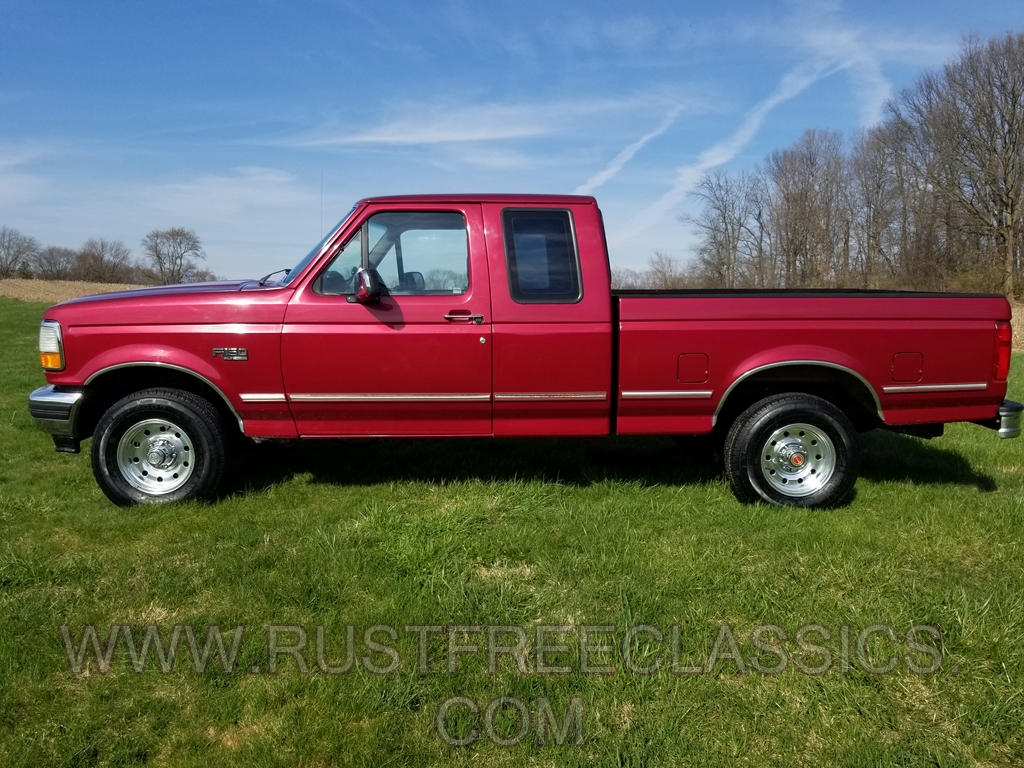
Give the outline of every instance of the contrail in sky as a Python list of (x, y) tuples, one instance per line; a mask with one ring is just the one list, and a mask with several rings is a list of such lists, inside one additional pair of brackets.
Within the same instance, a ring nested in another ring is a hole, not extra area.
[(674, 185), (657, 200), (630, 220), (610, 240), (613, 245), (620, 245), (630, 239), (634, 233), (650, 227), (679, 205), (696, 186), (706, 171), (729, 162), (756, 136), (768, 114), (776, 107), (801, 93), (814, 83), (842, 68), (841, 66), (818, 64), (796, 68), (785, 75), (771, 95), (748, 112), (735, 132), (725, 140), (713, 145), (701, 153), (695, 162), (678, 168)]
[(602, 170), (574, 190), (573, 194), (584, 195), (590, 194), (599, 187), (617, 175), (622, 168), (635, 156), (640, 149), (650, 141), (666, 132), (676, 120), (682, 111), (682, 107), (677, 107), (669, 113), (658, 127), (624, 149)]

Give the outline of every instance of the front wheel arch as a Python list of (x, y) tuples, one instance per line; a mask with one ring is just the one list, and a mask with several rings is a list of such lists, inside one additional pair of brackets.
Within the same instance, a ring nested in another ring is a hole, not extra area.
[(76, 426), (77, 435), (82, 439), (92, 436), (100, 419), (115, 402), (133, 393), (149, 389), (175, 389), (191, 393), (202, 398), (216, 408), (221, 420), (226, 426), (244, 434), (242, 420), (234, 405), (221, 389), (207, 378), (189, 369), (169, 364), (148, 362), (115, 365), (98, 371), (90, 375), (85, 386), (85, 395)]

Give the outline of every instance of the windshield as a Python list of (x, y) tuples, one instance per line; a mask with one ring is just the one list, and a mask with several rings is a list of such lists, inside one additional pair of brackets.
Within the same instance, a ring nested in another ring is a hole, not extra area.
[(325, 245), (337, 231), (349, 219), (356, 208), (354, 206), (338, 223), (335, 227), (329, 229), (327, 235), (315, 246), (310, 250), (308, 254), (291, 269), (288, 274), (278, 281), (278, 285), (287, 285), (299, 275), (305, 268), (308, 264), (318, 256)]

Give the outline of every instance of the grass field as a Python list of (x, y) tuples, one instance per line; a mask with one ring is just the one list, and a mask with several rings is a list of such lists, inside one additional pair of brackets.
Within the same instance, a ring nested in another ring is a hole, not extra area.
[[(652, 765), (961, 766), (1022, 764), (1024, 746), (1024, 440), (999, 441), (991, 430), (958, 424), (931, 442), (881, 433), (864, 436), (863, 470), (855, 500), (842, 510), (819, 512), (739, 505), (710, 464), (665, 439), (324, 443), (261, 447), (246, 454), (220, 501), (163, 508), (115, 509), (95, 486), (86, 456), (57, 455), (27, 415), (26, 394), (44, 381), (34, 356), (41, 305), (0, 298), (0, 686), (0, 766), (161, 765), (444, 765), (629, 766)], [(240, 635), (234, 672), (223, 671), (219, 656), (197, 674), (183, 629), (175, 667), (164, 674), (154, 653), (143, 673), (135, 673), (123, 626), (129, 626), (137, 651), (150, 624), (168, 641), (176, 624), (195, 631), (199, 651), (212, 624), (223, 629), (226, 652)], [(88, 624), (95, 626), (101, 651), (114, 627), (109, 668), (87, 648), (80, 665), (75, 655)], [(354, 626), (353, 668), (333, 675), (318, 668), (317, 626), (323, 627), (322, 664), (345, 666), (348, 625)], [(578, 651), (585, 634), (590, 646), (615, 644), (618, 650), (583, 654), (590, 666), (612, 667), (614, 675), (583, 668)], [(497, 653), (492, 674), (487, 649), (522, 642), (531, 655), (523, 673), (516, 652)], [(1024, 358), (1017, 355), (1010, 396), (1024, 399)], [(269, 654), (268, 643), (297, 647), (302, 629), (308, 644), (294, 653)], [(419, 671), (419, 638), (429, 650), (426, 674)], [(542, 665), (568, 667), (568, 674), (546, 674)], [(537, 638), (539, 624), (565, 630)]]

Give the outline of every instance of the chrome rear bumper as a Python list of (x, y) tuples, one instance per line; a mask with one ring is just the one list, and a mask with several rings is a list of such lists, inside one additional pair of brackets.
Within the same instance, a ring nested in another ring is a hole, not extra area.
[(1005, 400), (998, 410), (999, 425), (998, 428), (998, 436), (1003, 439), (1016, 438), (1020, 436), (1021, 430), (1022, 411), (1024, 411), (1024, 405), (1015, 401)]

